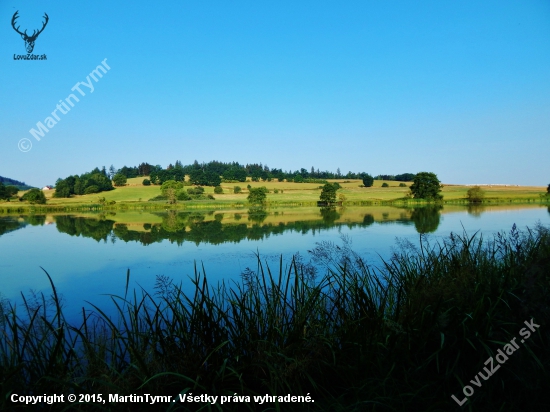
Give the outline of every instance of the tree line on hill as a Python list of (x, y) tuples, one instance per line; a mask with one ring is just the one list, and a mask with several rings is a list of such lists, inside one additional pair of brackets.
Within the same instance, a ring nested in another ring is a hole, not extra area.
[[(159, 165), (154, 166), (148, 163), (143, 163), (134, 167), (125, 166), (119, 169), (117, 173), (122, 174), (127, 178), (144, 177), (149, 176), (150, 183), (160, 185), (168, 180), (181, 181), (188, 175), (192, 184), (206, 186), (217, 186), (222, 182), (244, 182), (249, 178), (253, 181), (268, 181), (275, 180), (282, 181), (286, 180), (298, 183), (325, 183), (323, 179), (363, 179), (371, 175), (364, 172), (342, 174), (339, 167), (336, 172), (322, 171), (313, 167), (308, 170), (304, 168), (292, 171), (285, 171), (279, 168), (271, 168), (261, 163), (257, 163), (242, 165), (237, 162), (229, 162), (211, 161), (207, 163), (200, 163), (195, 160), (193, 164), (184, 165), (178, 160), (173, 164), (169, 164), (166, 170)], [(392, 180), (407, 181), (404, 179), (415, 177), (411, 172), (400, 175), (390, 176)]]
[(373, 178), (376, 180), (382, 180), (395, 181), (408, 182), (413, 181), (416, 175), (412, 173), (402, 173), (404, 174), (392, 175), (378, 175)]
[(168, 181), (183, 182), (188, 175), (190, 184), (201, 186), (218, 186), (223, 182), (244, 182), (248, 179), (255, 181), (288, 181), (298, 183), (327, 183), (325, 179), (362, 179), (365, 187), (371, 187), (374, 179), (383, 178), (390, 180), (405, 181), (413, 179), (415, 175), (411, 173), (406, 173), (399, 175), (380, 175), (373, 178), (370, 174), (363, 172), (342, 174), (339, 167), (336, 172), (322, 171), (313, 167), (309, 170), (303, 168), (289, 172), (279, 168), (270, 168), (266, 165), (256, 163), (243, 165), (237, 162), (229, 162), (211, 161), (207, 163), (200, 163), (195, 160), (193, 164), (184, 165), (178, 160), (174, 164), (170, 164), (165, 168), (159, 165), (154, 165), (144, 162), (135, 167), (125, 166), (117, 170), (112, 164), (108, 171), (104, 166), (101, 170), (96, 167), (93, 171), (80, 175), (73, 175), (66, 178), (57, 180), (54, 197), (69, 197), (73, 195), (91, 194), (114, 189), (113, 186), (123, 186), (128, 178), (145, 177), (143, 184), (147, 185), (151, 184), (160, 185)]
[(18, 188), (18, 190), (28, 190), (32, 188), (33, 187), (26, 184), (26, 183), (13, 179), (5, 177), (0, 176), (0, 183), (1, 183), (5, 186), (14, 186)]

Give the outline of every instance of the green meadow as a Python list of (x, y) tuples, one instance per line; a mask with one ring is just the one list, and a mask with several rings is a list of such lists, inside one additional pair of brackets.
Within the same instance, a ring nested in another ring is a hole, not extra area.
[[(213, 187), (204, 187), (205, 193), (213, 195), (215, 199), (183, 201), (169, 207), (172, 208), (212, 208), (221, 207), (226, 208), (247, 206), (248, 185), (253, 188), (264, 186), (269, 190), (267, 197), (267, 205), (271, 207), (282, 206), (315, 206), (319, 198), (322, 185), (315, 183), (301, 183), (272, 181), (256, 182), (248, 181), (237, 183), (222, 183), (223, 194), (215, 194)], [(142, 185), (143, 177), (128, 179), (127, 184), (111, 191), (85, 195), (75, 195), (69, 198), (53, 198), (53, 191), (46, 191), (47, 205), (36, 206), (36, 209), (57, 209), (61, 211), (92, 206), (96, 208), (117, 209), (128, 207), (133, 208), (163, 208), (167, 201), (149, 201), (160, 195), (160, 186), (146, 186)], [(373, 186), (368, 188), (362, 187), (362, 180), (329, 179), (330, 183), (338, 182), (342, 188), (336, 192), (345, 205), (368, 205), (402, 203), (423, 203), (407, 197), (411, 182), (407, 182), (405, 187), (399, 187), (400, 182), (392, 181), (375, 180)], [(549, 202), (550, 198), (546, 194), (546, 187), (540, 186), (482, 186), (486, 194), (482, 204), (516, 203)], [(444, 204), (463, 204), (468, 202), (466, 193), (472, 187), (464, 185), (444, 185), (442, 191)], [(11, 201), (12, 202), (0, 202), (0, 213), (29, 207), (28, 203)], [(236, 186), (241, 186), (241, 193), (235, 194), (232, 189)], [(384, 182), (389, 187), (383, 187)], [(25, 193), (20, 191), (19, 196)], [(105, 202), (101, 203), (103, 197)]]

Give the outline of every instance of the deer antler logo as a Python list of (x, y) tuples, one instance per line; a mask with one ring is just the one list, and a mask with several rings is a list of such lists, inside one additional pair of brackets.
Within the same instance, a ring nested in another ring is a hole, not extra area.
[(16, 11), (13, 16), (11, 22), (14, 29), (17, 33), (21, 35), (22, 38), (25, 42), (25, 46), (28, 53), (32, 53), (34, 48), (35, 42), (39, 34), (43, 31), (47, 24), (49, 20), (49, 18), (47, 14), (44, 15), (45, 20), (43, 26), (40, 30), (34, 30), (31, 36), (27, 35), (27, 29), (25, 32), (21, 32), (18, 27), (15, 26), (16, 20), (19, 16), (18, 15), (18, 11)]

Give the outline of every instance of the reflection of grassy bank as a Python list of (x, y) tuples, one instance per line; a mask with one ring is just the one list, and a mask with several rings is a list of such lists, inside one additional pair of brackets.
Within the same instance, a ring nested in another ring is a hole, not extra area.
[(153, 212), (131, 211), (98, 211), (94, 213), (54, 214), (41, 215), (37, 214), (0, 218), (0, 234), (23, 227), (27, 224), (40, 225), (55, 223), (58, 230), (71, 235), (89, 237), (98, 240), (118, 238), (124, 241), (134, 241), (146, 244), (160, 242), (165, 239), (178, 243), (189, 241), (197, 244), (203, 242), (217, 244), (228, 242), (239, 242), (246, 239), (257, 240), (291, 231), (305, 233), (342, 226), (352, 227), (367, 227), (373, 224), (388, 224), (413, 225), (418, 233), (434, 233), (440, 224), (442, 214), (466, 212), (473, 216), (479, 216), (486, 211), (498, 211), (519, 210), (527, 208), (540, 208), (540, 205), (521, 206), (517, 205), (495, 206), (471, 205), (467, 207), (463, 206), (449, 205), (443, 207), (434, 205), (425, 205), (421, 207), (410, 208), (383, 206), (332, 208), (312, 208), (235, 209), (203, 211), (199, 210), (174, 210)]
[[(546, 302), (550, 289), (550, 236), (543, 228), (523, 234), (514, 230), (507, 236), (494, 237), (492, 244), (475, 238), (453, 236), (441, 244), (416, 250), (404, 243), (399, 253), (381, 270), (370, 268), (348, 248), (325, 243), (313, 250), (313, 258), (328, 271), (313, 282), (310, 268), (297, 261), (287, 270), (272, 271), (258, 262), (258, 273), (248, 272), (243, 285), (210, 287), (203, 275), (195, 274), (193, 295), (186, 295), (166, 279), (159, 278), (155, 296), (142, 292), (113, 298), (118, 305), (119, 321), (114, 323), (97, 307), (94, 315), (84, 312), (82, 325), (68, 325), (55, 298), (49, 310), (46, 300), (15, 309), (5, 305), (0, 324), (4, 336), (0, 342), (1, 409), (10, 408), (9, 394), (24, 391), (31, 394), (76, 393), (129, 395), (134, 394), (175, 395), (182, 393), (221, 395), (311, 395), (315, 404), (280, 404), (281, 410), (419, 410), (451, 410), (456, 408), (451, 394), (462, 400), (462, 387), (485, 366), (484, 362), (525, 327), (524, 322), (533, 319), (540, 327), (489, 380), (483, 382), (468, 403), (475, 410), (492, 410), (505, 404), (504, 410), (544, 410), (550, 373), (542, 366), (550, 363), (550, 310)], [(262, 410), (276, 406), (251, 403), (224, 403), (223, 410)], [(217, 410), (206, 405), (186, 404), (186, 410)], [(101, 405), (107, 410), (128, 410), (128, 404)], [(80, 405), (80, 410), (94, 410), (95, 404)], [(146, 405), (135, 403), (131, 410), (147, 409)]]
[[(161, 214), (167, 212), (166, 207), (164, 207), (152, 210), (148, 209), (102, 210), (74, 212), (68, 213), (73, 216), (96, 218), (107, 218), (117, 223), (137, 227), (147, 223), (161, 223)], [(375, 222), (392, 221), (398, 221), (410, 218), (411, 213), (416, 207), (402, 207), (381, 205), (373, 206), (351, 206), (343, 208), (337, 208), (341, 217), (335, 221), (353, 223), (362, 221), (366, 213), (372, 216)], [(271, 224), (285, 223), (299, 220), (306, 221), (320, 219), (320, 208), (316, 206), (309, 207), (274, 207), (266, 208), (268, 214), (262, 222)], [(467, 211), (472, 214), (478, 215), (485, 212), (508, 211), (535, 208), (541, 208), (539, 204), (525, 204), (481, 205), (445, 205), (440, 210), (440, 214), (454, 213)], [(238, 220), (233, 217), (237, 215), (246, 220), (250, 209), (247, 207), (229, 208), (204, 210), (200, 209), (183, 210), (171, 209), (180, 212), (195, 212), (205, 215), (204, 221), (215, 220), (216, 214), (222, 214), (224, 223)], [(48, 216), (48, 221), (53, 221), (53, 216), (67, 214), (55, 212), (42, 212)], [(10, 216), (30, 216), (30, 214), (20, 213), (15, 213)], [(430, 207), (435, 205), (420, 205), (417, 207)]]

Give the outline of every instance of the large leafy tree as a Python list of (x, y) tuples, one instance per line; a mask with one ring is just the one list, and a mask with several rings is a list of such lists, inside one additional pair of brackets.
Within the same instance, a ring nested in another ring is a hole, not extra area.
[(169, 204), (175, 204), (177, 201), (179, 191), (183, 188), (183, 184), (181, 182), (177, 182), (173, 180), (168, 180), (161, 185), (161, 191), (163, 195), (167, 197)]
[(266, 201), (268, 190), (267, 188), (262, 186), (263, 187), (254, 188), (250, 188), (249, 190), (249, 194), (247, 198), (248, 202), (252, 205), (264, 205)]
[(320, 195), (320, 201), (328, 203), (334, 203), (336, 200), (336, 192), (338, 189), (338, 187), (330, 183), (326, 183), (323, 187), (322, 191)]
[(0, 180), (0, 200), (9, 200), (13, 196), (17, 194), (19, 190), (16, 186), (10, 185), (5, 186)]
[(362, 179), (363, 181), (363, 185), (366, 187), (372, 187), (374, 180), (374, 178), (369, 174), (365, 174)]
[(213, 186), (215, 187), (220, 185), (222, 180), (221, 180), (220, 176), (217, 172), (213, 171), (207, 171), (205, 175), (206, 181), (206, 185), (209, 186)]
[(241, 167), (233, 166), (232, 166), (223, 172), (223, 178), (227, 180), (235, 180), (241, 182), (245, 182), (246, 180), (247, 175), (246, 170)]
[(115, 186), (123, 186), (126, 184), (127, 180), (126, 176), (120, 173), (118, 173), (114, 175), (112, 179), (114, 183)]
[(197, 185), (207, 185), (207, 178), (205, 172), (201, 169), (194, 169), (189, 173), (190, 181), (192, 184)]
[(11, 185), (7, 185), (5, 188), (6, 192), (9, 198), (10, 197), (15, 196), (19, 192), (19, 188), (16, 186)]
[(440, 200), (444, 197), (440, 193), (442, 187), (438, 179), (436, 174), (429, 172), (421, 172), (416, 174), (412, 185), (410, 186), (411, 192), (414, 198), (429, 200)]
[[(71, 193), (71, 190), (69, 186), (68, 182), (62, 179), (58, 179), (55, 186), (55, 191), (53, 195), (53, 197), (60, 198), (66, 198), (70, 197)], [(83, 190), (82, 188), (82, 192), (83, 194)]]

